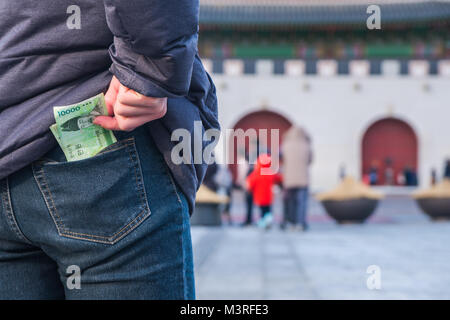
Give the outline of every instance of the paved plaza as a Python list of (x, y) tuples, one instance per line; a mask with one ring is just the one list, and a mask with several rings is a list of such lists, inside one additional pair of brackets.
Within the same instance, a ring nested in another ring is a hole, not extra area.
[[(195, 260), (197, 293), (197, 299), (450, 299), (450, 221), (431, 222), (418, 208), (412, 200), (403, 197), (394, 197), (383, 200), (370, 220), (362, 225), (338, 225), (328, 218), (319, 203), (312, 201), (310, 208), (311, 230), (305, 233), (289, 231), (285, 232), (276, 227), (267, 232), (254, 227), (227, 226), (223, 227), (192, 227)], [(381, 290), (369, 290), (366, 283), (368, 277), (367, 268), (373, 264), (380, 268)], [(242, 215), (233, 214), (233, 221), (242, 221)]]

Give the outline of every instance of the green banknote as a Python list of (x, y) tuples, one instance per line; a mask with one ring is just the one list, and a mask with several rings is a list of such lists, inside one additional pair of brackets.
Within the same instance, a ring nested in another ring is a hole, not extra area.
[(76, 104), (65, 106), (55, 106), (53, 110), (56, 123), (51, 126), (50, 129), (63, 151), (68, 161), (73, 161), (85, 159), (93, 156), (97, 154), (103, 149), (117, 141), (112, 131), (103, 128), (94, 124), (93, 121), (97, 115), (108, 115), (103, 93), (100, 94)]
[(61, 140), (59, 135), (58, 128), (58, 127), (56, 123), (51, 126), (50, 125), (50, 129), (58, 143), (61, 147), (66, 157), (66, 159), (70, 159), (69, 158), (66, 152), (62, 147)]

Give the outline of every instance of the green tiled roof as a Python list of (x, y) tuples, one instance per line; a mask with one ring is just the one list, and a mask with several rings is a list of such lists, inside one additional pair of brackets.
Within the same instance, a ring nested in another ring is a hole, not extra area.
[[(236, 25), (240, 26), (265, 25), (285, 26), (338, 25), (350, 25), (366, 27), (366, 20), (369, 15), (365, 12), (370, 2), (362, 0), (338, 0), (334, 1), (326, 0), (274, 0), (270, 1), (264, 0), (201, 0), (200, 21), (201, 25)], [(450, 1), (446, 0), (437, 1), (397, 0), (390, 1), (378, 0), (381, 11), (381, 19), (383, 24), (412, 23), (419, 21), (450, 21)]]

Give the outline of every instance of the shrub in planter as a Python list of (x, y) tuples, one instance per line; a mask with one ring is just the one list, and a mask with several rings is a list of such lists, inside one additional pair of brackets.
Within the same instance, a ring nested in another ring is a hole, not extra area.
[(321, 202), (329, 216), (330, 216), (339, 223), (362, 223), (373, 213), (379, 201), (383, 196), (366, 185), (357, 181), (351, 177), (346, 177), (336, 188), (330, 191), (322, 193), (317, 196), (317, 199)]
[(442, 219), (450, 219), (450, 179), (444, 179), (442, 182), (436, 185), (429, 189), (416, 192), (413, 196), (421, 209), (431, 218), (435, 220)]

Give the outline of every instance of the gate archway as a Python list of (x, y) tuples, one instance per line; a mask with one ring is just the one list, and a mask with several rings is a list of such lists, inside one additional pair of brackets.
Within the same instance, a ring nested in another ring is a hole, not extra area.
[[(247, 114), (237, 121), (233, 128), (234, 129), (241, 129), (245, 131), (249, 129), (254, 129), (258, 135), (260, 129), (267, 129), (267, 145), (269, 148), (272, 142), (270, 132), (271, 129), (279, 129), (279, 145), (281, 145), (281, 139), (285, 132), (291, 127), (292, 123), (287, 118), (280, 114), (272, 111), (262, 110)], [(237, 168), (236, 162), (238, 155), (243, 152), (249, 152), (250, 144), (255, 143), (255, 141), (250, 141), (246, 137), (244, 145), (238, 145), (236, 137), (230, 140), (230, 143), (229, 147), (234, 149), (233, 151), (234, 159), (228, 159), (231, 160), (230, 168), (234, 179), (236, 178)]]
[(366, 131), (362, 140), (362, 175), (367, 177), (370, 173), (375, 168), (377, 178), (376, 185), (396, 185), (403, 184), (399, 178), (407, 168), (417, 175), (418, 163), (418, 144), (417, 137), (412, 127), (404, 121), (393, 118), (386, 118), (377, 121), (370, 126)]

